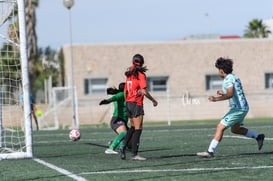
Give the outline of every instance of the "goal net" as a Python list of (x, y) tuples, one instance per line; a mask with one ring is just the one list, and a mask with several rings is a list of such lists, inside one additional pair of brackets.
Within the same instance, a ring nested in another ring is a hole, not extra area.
[[(49, 106), (47, 110), (42, 116), (38, 118), (39, 124), (39, 126), (41, 130), (54, 130), (62, 128), (66, 129), (69, 128), (69, 129), (74, 128), (79, 128), (78, 104), (77, 97), (76, 88), (72, 89), (71, 87), (53, 87), (49, 92), (50, 99), (49, 100)], [(75, 91), (73, 92), (75, 96), (73, 101), (72, 91)]]
[(32, 147), (32, 140), (30, 100), (25, 98), (22, 104), (20, 101), (20, 97), (21, 93), (25, 97), (29, 97), (28, 63), (27, 59), (25, 22), (24, 1), (22, 0), (0, 0), (0, 160), (3, 159), (31, 158), (33, 156)]

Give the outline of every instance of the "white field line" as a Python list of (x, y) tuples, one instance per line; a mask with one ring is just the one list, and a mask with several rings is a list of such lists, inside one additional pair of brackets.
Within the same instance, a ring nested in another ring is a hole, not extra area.
[[(244, 136), (240, 136), (234, 135), (236, 136), (229, 135), (225, 135), (222, 137), (227, 138), (232, 138), (245, 139), (252, 139), (254, 138), (249, 138)], [(273, 138), (269, 138), (265, 137), (265, 140), (273, 140)], [(208, 135), (209, 137), (213, 137), (215, 135)]]
[(255, 166), (253, 167), (227, 167), (209, 168), (198, 168), (180, 169), (167, 169), (153, 170), (149, 169), (145, 170), (137, 169), (139, 170), (116, 170), (108, 171), (90, 172), (83, 172), (78, 174), (81, 175), (91, 175), (102, 174), (106, 174), (121, 173), (119, 174), (126, 173), (144, 173), (167, 172), (190, 172), (209, 171), (217, 171), (234, 170), (238, 170), (251, 169), (255, 170), (260, 169), (273, 169), (273, 166)]
[[(211, 130), (215, 130), (216, 125), (215, 123), (215, 126), (210, 128), (188, 128), (172, 129), (161, 129), (147, 130), (150, 132), (172, 132), (189, 131), (202, 131)], [(68, 138), (69, 130), (66, 135), (66, 133), (47, 134), (37, 135), (34, 136), (39, 137), (56, 137), (56, 135), (62, 135), (60, 136), (67, 135)], [(273, 128), (273, 124), (272, 126), (266, 125), (267, 126), (262, 125), (264, 126), (257, 126), (253, 127), (249, 126), (248, 128)], [(93, 132), (87, 134), (94, 135), (101, 135), (101, 132), (97, 131), (99, 132)], [(109, 132), (105, 132), (102, 134), (109, 134), (111, 135), (113, 133), (109, 127)], [(145, 130), (150, 128), (149, 127), (144, 125), (144, 131), (147, 131)]]
[[(183, 128), (179, 129), (167, 129), (153, 130), (149, 130), (149, 133), (154, 132), (162, 132), (160, 133), (169, 132), (181, 132), (190, 131), (188, 132), (197, 131), (202, 131), (215, 130), (215, 128)], [(58, 140), (52, 141), (37, 141), (36, 143), (46, 144), (47, 143), (53, 143), (66, 142), (70, 142), (72, 141), (68, 139), (68, 137), (67, 135), (67, 140), (61, 140), (63, 141)], [(83, 141), (105, 141), (105, 139), (103, 137), (102, 139), (98, 138), (84, 138), (84, 137), (80, 139)], [(224, 135), (223, 137), (231, 138), (246, 139), (252, 139), (242, 136), (238, 136), (236, 135), (232, 136)], [(257, 126), (254, 128), (268, 128), (273, 127), (273, 126)], [(61, 134), (57, 134), (51, 135), (53, 134), (44, 135), (46, 134), (40, 136), (52, 136), (56, 137), (56, 135), (64, 135), (63, 133)], [(96, 133), (91, 133), (91, 135), (97, 135), (102, 134), (98, 132), (94, 132)], [(265, 140), (273, 140), (273, 138), (271, 138), (265, 137)], [(114, 133), (110, 130), (106, 134), (112, 134)], [(212, 137), (215, 135), (209, 135), (208, 136)], [(145, 127), (144, 130), (145, 132)], [(141, 138), (144, 139), (146, 138)], [(250, 126), (249, 128), (251, 128)], [(39, 136), (38, 134), (37, 136)]]
[[(58, 172), (63, 174), (74, 179), (78, 181), (88, 181), (84, 178), (79, 176), (80, 175), (88, 175), (103, 174), (124, 173), (142, 173), (147, 172), (145, 173), (160, 172), (184, 172), (205, 171), (211, 171), (232, 170), (253, 169), (269, 169), (273, 168), (273, 166), (265, 166), (245, 167), (231, 167), (211, 168), (199, 168), (181, 169), (177, 169), (147, 170), (124, 170), (120, 171), (120, 170), (93, 172), (86, 172), (78, 173), (77, 175), (64, 169), (58, 167), (54, 165), (37, 158), (33, 160), (35, 161)], [(183, 129), (179, 129), (167, 130), (169, 129), (163, 130), (149, 130), (149, 132), (170, 132), (168, 131), (175, 132), (184, 131), (209, 130), (216, 129), (214, 128), (200, 128), (194, 129), (196, 128), (190, 129), (192, 128), (188, 129), (187, 128)], [(247, 137), (239, 136), (227, 136), (229, 135), (223, 137), (231, 138), (248, 139), (252, 139)], [(273, 140), (273, 138), (264, 138), (267, 140)], [(264, 127), (268, 128), (268, 126), (261, 126), (259, 127)], [(212, 135), (208, 135), (209, 137), (214, 136)], [(66, 142), (68, 141), (63, 141)]]
[[(165, 129), (155, 130), (157, 129), (151, 130), (147, 130), (150, 132), (173, 132), (188, 131), (204, 131), (211, 130), (215, 130), (216, 126), (216, 125), (215, 123), (215, 127), (205, 128), (188, 128), (172, 129)], [(259, 128), (273, 128), (273, 126), (268, 126), (268, 125), (266, 126), (257, 126), (253, 127), (249, 126), (248, 128), (254, 128), (252, 129), (256, 128), (254, 129)], [(145, 130), (145, 124), (144, 126), (144, 132)]]
[(77, 181), (87, 181), (86, 179), (75, 174), (73, 174), (73, 173), (61, 168), (49, 163), (44, 161), (40, 159), (36, 159), (38, 158), (34, 159), (33, 160), (43, 165), (56, 171), (68, 177), (70, 177)]

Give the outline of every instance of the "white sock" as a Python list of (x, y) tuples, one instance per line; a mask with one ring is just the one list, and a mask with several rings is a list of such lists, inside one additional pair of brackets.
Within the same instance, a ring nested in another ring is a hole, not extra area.
[(215, 152), (216, 149), (219, 143), (219, 141), (218, 141), (214, 139), (213, 139), (210, 144), (208, 150), (208, 152)]
[(258, 133), (253, 132), (253, 131), (248, 129), (247, 134), (245, 136), (247, 137), (256, 139), (258, 135), (256, 134)]

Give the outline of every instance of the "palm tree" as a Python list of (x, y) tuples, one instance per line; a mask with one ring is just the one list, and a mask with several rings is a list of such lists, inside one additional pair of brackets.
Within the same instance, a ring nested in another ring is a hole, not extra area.
[[(36, 14), (35, 10), (39, 3), (39, 0), (24, 0), (25, 4), (26, 22), (27, 45), (28, 49), (28, 56), (30, 75), (30, 82), (33, 83), (35, 78), (36, 76), (37, 78), (37, 71), (35, 71), (35, 61), (37, 61), (39, 56), (38, 46), (37, 44), (36, 25)], [(9, 39), (10, 39), (16, 43), (20, 43), (16, 40), (18, 36), (19, 38), (19, 27), (18, 18), (17, 16), (17, 21), (13, 23), (11, 23), (8, 27), (8, 33)], [(17, 13), (16, 11), (16, 15), (18, 15)]]
[(250, 21), (246, 29), (245, 30), (244, 37), (247, 38), (267, 38), (271, 32), (265, 24), (263, 24), (263, 21), (258, 19), (252, 19), (254, 20)]
[[(34, 80), (38, 75), (37, 76), (38, 72), (35, 69), (35, 62), (38, 60), (39, 54), (37, 42), (36, 25), (36, 14), (35, 10), (39, 3), (39, 0), (25, 0), (26, 21), (27, 40), (28, 48), (28, 58), (29, 64), (30, 78), (30, 82), (31, 84), (35, 82)], [(30, 86), (33, 87), (33, 85)]]
[[(26, 27), (28, 55), (29, 71), (30, 85), (31, 91), (35, 95), (36, 90), (43, 89), (44, 80), (50, 76), (52, 76), (53, 80), (53, 85), (57, 87), (59, 80), (59, 72), (62, 71), (62, 82), (64, 81), (63, 78), (64, 75), (63, 70), (63, 65), (64, 64), (60, 63), (62, 69), (60, 70), (55, 67), (51, 66), (43, 68), (41, 60), (45, 58), (49, 61), (56, 61), (52, 63), (58, 63), (59, 61), (63, 62), (63, 54), (59, 55), (59, 57), (55, 58), (56, 51), (48, 47), (43, 51), (42, 49), (38, 49), (37, 40), (36, 29), (36, 15), (35, 11), (39, 4), (39, 0), (24, 0), (25, 4), (26, 20)], [(8, 46), (4, 44), (2, 49), (0, 49), (0, 56), (3, 57), (11, 57), (15, 60), (9, 62), (13, 64), (14, 63), (19, 60), (19, 50), (17, 46), (11, 46), (13, 45)], [(19, 25), (18, 16), (8, 25), (8, 36), (10, 40), (16, 43), (19, 43), (18, 39), (19, 35)], [(5, 55), (5, 51), (11, 52), (11, 50), (16, 51), (16, 57), (11, 55), (7, 53)], [(6, 65), (7, 61), (3, 58), (0, 64)], [(9, 76), (1, 73), (0, 77)], [(5, 82), (0, 80), (0, 84)], [(15, 15), (18, 15), (17, 12), (15, 12)], [(1, 66), (6, 67), (8, 66)]]

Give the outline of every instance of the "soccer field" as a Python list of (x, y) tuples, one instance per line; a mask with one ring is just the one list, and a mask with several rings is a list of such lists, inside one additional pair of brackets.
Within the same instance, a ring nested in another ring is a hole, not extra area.
[(77, 142), (73, 142), (69, 140), (68, 135), (69, 130), (45, 131), (34, 131), (34, 158), (22, 160), (0, 160), (0, 180), (14, 181), (45, 180), (99, 180), (103, 181), (112, 180), (154, 180), (158, 181), (179, 180), (187, 181), (232, 180), (272, 180), (273, 176), (273, 121), (268, 119), (261, 119), (256, 121), (252, 120), (245, 120), (245, 126), (253, 130), (266, 135), (263, 149), (259, 151), (255, 140), (250, 139), (232, 134), (229, 128), (226, 132), (223, 139), (218, 148), (214, 158), (201, 158), (196, 156), (196, 152), (207, 150), (210, 141), (213, 136), (215, 129), (216, 121), (198, 121), (174, 122), (171, 127), (165, 124), (144, 124), (144, 130), (141, 138), (140, 155), (146, 157), (147, 161), (134, 161), (130, 160), (130, 155), (127, 151), (127, 160), (121, 160), (118, 155), (105, 155), (104, 151), (107, 147), (109, 142), (115, 135), (111, 129), (101, 126), (81, 127), (82, 138)]

